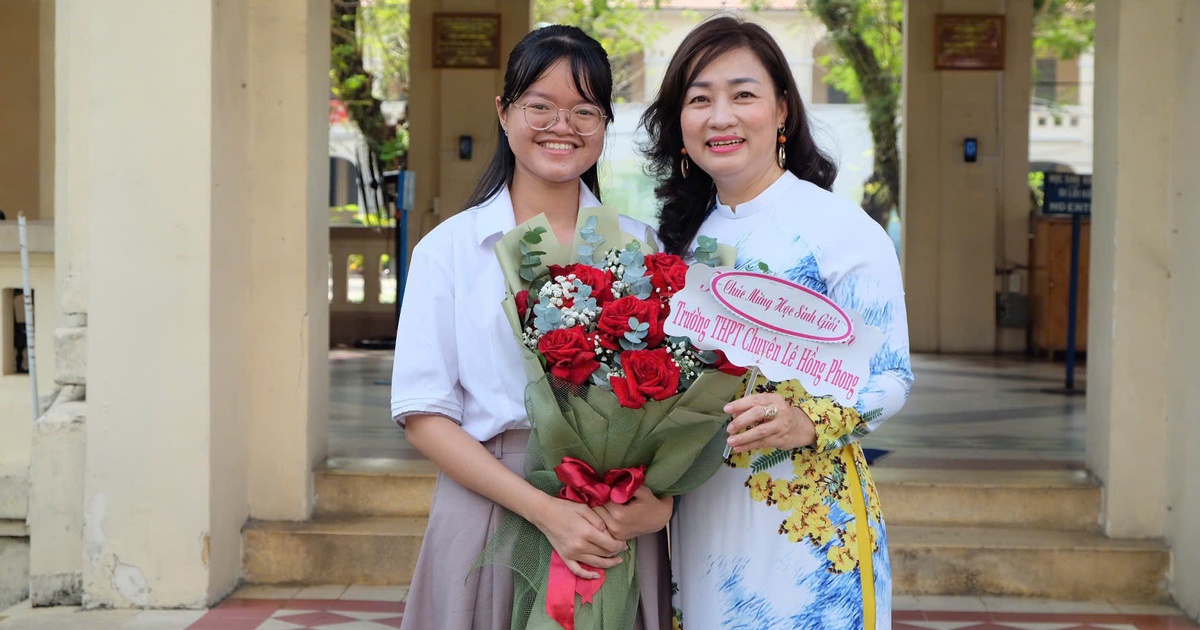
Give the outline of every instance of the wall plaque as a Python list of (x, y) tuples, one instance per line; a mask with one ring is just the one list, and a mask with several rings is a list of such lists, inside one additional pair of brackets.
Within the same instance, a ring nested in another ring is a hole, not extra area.
[(500, 13), (434, 13), (433, 18), (433, 68), (499, 68), (500, 52)]
[(1005, 19), (1003, 15), (976, 14), (962, 14), (958, 15), (938, 14), (935, 20), (935, 68), (939, 70), (1003, 70), (1005, 54)]

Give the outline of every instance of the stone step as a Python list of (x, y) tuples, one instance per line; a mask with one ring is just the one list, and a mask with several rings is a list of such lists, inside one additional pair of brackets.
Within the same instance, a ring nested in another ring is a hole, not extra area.
[(872, 470), (878, 489), (885, 519), (889, 526), (929, 526), (1012, 527), (1063, 530), (1099, 531), (1101, 492), (1100, 484), (1086, 472), (1061, 470), (1010, 471), (907, 469), (881, 467)]
[[(878, 468), (873, 471), (878, 486), (886, 520), (891, 525), (974, 526), (993, 527), (1030, 527), (1044, 529), (1097, 531), (1101, 496), (1100, 486), (1084, 471), (961, 471)], [(316, 516), (427, 516), (436, 478), (436, 468), (427, 461), (352, 459), (332, 459), (316, 473)]]
[[(1110, 540), (1097, 533), (1038, 529), (892, 526), (888, 532), (895, 594), (912, 595), (1014, 596), (1069, 600), (1105, 600), (1139, 603), (1167, 602), (1166, 581), (1169, 557), (1165, 546), (1155, 541)], [(253, 584), (312, 584), (343, 583), (377, 585), (410, 584), (426, 522), (419, 517), (323, 517), (307, 523), (250, 523), (245, 531), (245, 582)]]
[(316, 517), (338, 516), (428, 516), (437, 473), (437, 469), (428, 461), (412, 461), (389, 459), (330, 458), (315, 474), (316, 505), (315, 512)]
[(25, 538), (29, 537), (29, 529), (26, 520), (6, 519), (0, 519), (0, 537), (21, 538)]
[(24, 532), (24, 522), (7, 522), (0, 530), (0, 611), (29, 597), (30, 561), (30, 540)]
[(250, 521), (244, 531), (244, 550), (243, 567), (245, 582), (252, 584), (335, 584), (402, 585), (411, 582), (427, 520), (421, 517), (355, 517), (318, 518), (307, 522), (272, 522)]
[(28, 467), (0, 467), (0, 519), (13, 520), (24, 520), (28, 513)]
[(1164, 603), (1169, 601), (1167, 586), (1169, 551), (1160, 541), (1114, 540), (1095, 532), (1005, 528), (910, 526), (888, 526), (888, 534), (894, 593), (908, 595), (934, 595), (1011, 596), (1066, 600), (1104, 600), (1139, 603)]

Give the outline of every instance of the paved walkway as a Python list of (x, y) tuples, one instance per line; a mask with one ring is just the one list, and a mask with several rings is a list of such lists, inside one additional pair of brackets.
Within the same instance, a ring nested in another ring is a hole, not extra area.
[[(866, 447), (889, 451), (877, 465), (892, 467), (1002, 469), (1084, 469), (1085, 452), (1085, 397), (1048, 393), (1043, 390), (1063, 387), (1064, 375), (1062, 364), (1006, 358), (919, 355), (913, 358), (916, 383), (904, 410), (863, 442)], [(408, 459), (420, 461), (423, 457), (404, 440), (403, 432), (388, 421), (392, 352), (386, 351), (335, 350), (331, 352), (332, 391), (329, 457)], [(1077, 374), (1078, 387), (1087, 386), (1082, 365)]]
[[(24, 606), (0, 615), (0, 630), (300, 630), (304, 629), (379, 630), (399, 627), (404, 608), (405, 588), (332, 585), (302, 588), (246, 587), (211, 611), (80, 611), (76, 609), (55, 609), (32, 611)], [(901, 597), (895, 598), (892, 630), (1200, 630), (1172, 607), (1116, 604), (1105, 602), (1070, 602), (1001, 598), (949, 597), (919, 598)]]
[[(1063, 385), (1062, 364), (985, 357), (917, 357), (913, 358), (917, 382), (905, 410), (864, 441), (866, 447), (887, 451), (876, 465), (883, 468), (932, 468), (991, 470), (1084, 470), (1085, 398), (1044, 392)], [(209, 611), (82, 611), (66, 608), (33, 611), (24, 606), (0, 614), (0, 630), (133, 630), (292, 630), (310, 628), (354, 630), (398, 628), (407, 591), (402, 587), (329, 586), (302, 587), (247, 587)], [(1200, 630), (1172, 607), (1099, 602), (1065, 602), (1001, 598), (896, 596), (893, 630), (1092, 630)], [(336, 350), (331, 353), (333, 387), (331, 399), (330, 457), (424, 460), (388, 419), (391, 352)], [(1084, 387), (1082, 369), (1077, 378)]]

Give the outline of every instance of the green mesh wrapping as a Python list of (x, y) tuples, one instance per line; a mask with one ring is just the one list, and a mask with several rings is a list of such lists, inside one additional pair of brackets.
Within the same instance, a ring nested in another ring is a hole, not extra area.
[[(526, 409), (533, 429), (526, 464), (526, 480), (548, 494), (556, 495), (562, 485), (552, 469), (567, 456), (578, 458), (592, 466), (601, 476), (610, 469), (646, 465), (646, 484), (659, 498), (693, 490), (712, 476), (721, 465), (728, 416), (722, 409), (741, 386), (741, 378), (713, 371), (702, 374), (687, 391), (664, 401), (651, 401), (642, 409), (621, 408), (613, 392), (596, 387), (576, 387), (546, 374), (528, 385), (525, 394)], [(515, 595), (512, 629), (559, 629), (559, 625), (545, 613), (545, 594), (552, 548), (545, 536), (531, 523), (509, 513), (491, 539), (476, 565), (492, 564), (510, 567), (514, 571)], [(636, 571), (636, 543), (632, 540), (621, 564), (606, 571), (605, 583), (590, 606), (576, 598), (576, 627), (580, 630), (626, 630), (632, 627), (638, 606), (639, 592)]]
[[(721, 465), (725, 442), (723, 406), (733, 399), (743, 379), (714, 371), (703, 373), (686, 392), (637, 410), (622, 408), (610, 389), (572, 386), (546, 374), (538, 356), (523, 345), (514, 296), (531, 285), (519, 275), (522, 263), (521, 238), (529, 230), (540, 228), (553, 235), (548, 219), (541, 214), (506, 233), (494, 246), (507, 287), (503, 308), (521, 347), (524, 368), (531, 382), (525, 393), (527, 413), (533, 430), (526, 465), (527, 481), (552, 496), (562, 487), (553, 470), (566, 455), (585, 461), (601, 475), (611, 469), (647, 464), (646, 485), (659, 497), (681, 494), (697, 487), (713, 475)], [(552, 546), (535, 526), (509, 513), (476, 563), (508, 566), (514, 571), (515, 595), (512, 628), (558, 630), (559, 626), (545, 613), (545, 595)], [(635, 541), (631, 541), (620, 566), (606, 570), (605, 583), (591, 605), (584, 605), (576, 598), (576, 629), (581, 630), (627, 630), (633, 626), (638, 606)], [(537, 245), (542, 252), (536, 273), (544, 273), (550, 264), (565, 265), (577, 261), (581, 241), (580, 228), (596, 218), (595, 233), (603, 236), (603, 249), (621, 249), (636, 240), (645, 254), (656, 251), (654, 234), (630, 235), (620, 231), (618, 212), (611, 207), (580, 208), (574, 241), (569, 247), (550, 236)], [(722, 265), (734, 265), (736, 251), (722, 244), (715, 255)]]

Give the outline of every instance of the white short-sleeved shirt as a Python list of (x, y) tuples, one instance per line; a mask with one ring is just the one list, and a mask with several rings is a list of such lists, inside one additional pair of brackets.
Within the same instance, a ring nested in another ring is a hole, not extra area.
[[(414, 248), (399, 321), (392, 381), (391, 413), (394, 420), (402, 425), (406, 416), (417, 414), (438, 414), (457, 422), (473, 437), (483, 442), (509, 429), (529, 427), (524, 406), (524, 391), (528, 381), (520, 355), (519, 344), (501, 306), (506, 286), (494, 249), (495, 243), (516, 225), (510, 193), (507, 186), (486, 202), (449, 218), (426, 235)], [(636, 238), (647, 233), (648, 225), (621, 215), (620, 229)], [(579, 207), (599, 206), (597, 198), (581, 182)]]

